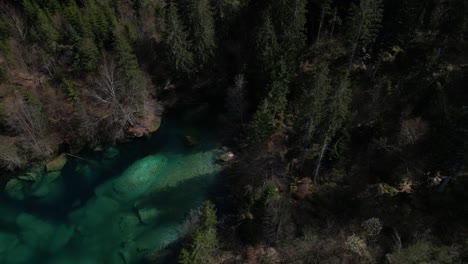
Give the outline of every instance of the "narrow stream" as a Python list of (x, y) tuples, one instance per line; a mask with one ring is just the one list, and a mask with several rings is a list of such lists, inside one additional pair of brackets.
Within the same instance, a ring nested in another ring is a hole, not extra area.
[[(177, 117), (168, 117), (163, 119), (161, 128), (148, 139), (139, 139), (99, 152), (79, 155), (84, 159), (69, 158), (59, 177), (43, 172), (46, 176), (36, 177), (33, 181), (12, 187), (9, 195), (5, 194), (0, 201), (0, 264), (34, 263), (41, 264), (100, 264), (141, 263), (143, 256), (156, 256), (168, 245), (177, 241), (181, 224), (191, 209), (197, 207), (216, 190), (217, 175), (221, 168), (215, 161), (220, 149), (217, 136), (210, 125), (187, 121)], [(195, 146), (188, 146), (185, 136), (191, 136), (196, 142)]]

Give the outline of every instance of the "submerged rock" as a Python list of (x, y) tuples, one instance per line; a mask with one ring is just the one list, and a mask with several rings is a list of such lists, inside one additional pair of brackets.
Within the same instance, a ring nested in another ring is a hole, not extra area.
[(67, 161), (66, 155), (63, 153), (61, 154), (50, 161), (46, 164), (46, 168), (47, 172), (60, 171), (62, 170), (65, 165)]
[(123, 172), (121, 176), (112, 182), (113, 190), (117, 195), (116, 198), (119, 199), (132, 199), (137, 197), (143, 193), (150, 188), (153, 183), (157, 178), (157, 176), (161, 169), (167, 162), (167, 158), (162, 155), (151, 155), (137, 161), (131, 165), (128, 169)]
[(23, 242), (32, 248), (35, 248), (50, 252), (56, 252), (68, 243), (73, 234), (73, 228), (67, 226), (63, 224), (57, 226), (55, 223), (49, 222), (32, 215), (23, 213), (18, 216), (16, 221), (17, 225), (20, 230), (20, 237)]
[(43, 179), (44, 181), (49, 183), (54, 181), (58, 179), (61, 175), (61, 172), (59, 171), (54, 171), (50, 172), (44, 175), (44, 179)]
[(16, 179), (12, 179), (7, 182), (7, 183), (4, 190), (8, 197), (18, 200), (23, 200), (25, 197), (25, 185), (23, 181)]
[(155, 132), (160, 128), (161, 124), (161, 117), (158, 116), (151, 124), (148, 128), (149, 133), (151, 133)]
[(120, 153), (120, 151), (115, 147), (110, 147), (104, 151), (103, 156), (106, 159), (113, 159), (117, 157)]
[[(15, 235), (7, 233), (0, 233), (0, 255), (1, 256), (3, 256), (9, 251), (13, 249), (18, 243), (19, 242), (17, 237)], [(1, 260), (1, 257), (0, 258), (0, 260)], [(2, 263), (1, 261), (0, 262), (1, 263)]]
[(155, 208), (143, 208), (138, 210), (138, 216), (141, 222), (145, 224), (150, 224), (155, 222), (160, 215), (160, 210), (159, 210)]

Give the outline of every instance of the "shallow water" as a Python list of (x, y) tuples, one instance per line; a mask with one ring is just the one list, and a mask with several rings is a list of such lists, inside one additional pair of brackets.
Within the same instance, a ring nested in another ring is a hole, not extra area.
[[(214, 192), (217, 180), (216, 176), (221, 168), (214, 162), (219, 148), (216, 135), (210, 127), (201, 128), (196, 125), (188, 125), (176, 118), (165, 118), (161, 127), (150, 139), (139, 139), (99, 153), (82, 154), (82, 159), (68, 159), (60, 177), (37, 187), (33, 194), (20, 199), (16, 198), (2, 197), (0, 204), (0, 263), (5, 264), (28, 263), (67, 264), (140, 263), (143, 256), (156, 255), (166, 246), (177, 240), (180, 226), (190, 210), (197, 207)], [(187, 147), (182, 138), (187, 134), (199, 139), (199, 144), (194, 147)]]

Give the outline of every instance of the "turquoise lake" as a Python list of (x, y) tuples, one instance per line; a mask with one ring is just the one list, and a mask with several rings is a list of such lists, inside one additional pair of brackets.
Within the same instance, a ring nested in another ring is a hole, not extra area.
[[(0, 201), (0, 264), (36, 263), (41, 264), (97, 264), (144, 263), (142, 258), (155, 258), (165, 252), (164, 248), (176, 242), (179, 237), (181, 226), (191, 209), (196, 208), (216, 191), (219, 180), (217, 176), (221, 168), (215, 161), (220, 152), (219, 138), (212, 124), (197, 124), (197, 120), (186, 116), (186, 118), (164, 117), (161, 128), (148, 138), (134, 140), (103, 151), (80, 154), (76, 157), (69, 157), (60, 177), (49, 179), (44, 177), (22, 188), (20, 195), (3, 195)], [(185, 141), (184, 137), (189, 135), (199, 142), (190, 148)]]

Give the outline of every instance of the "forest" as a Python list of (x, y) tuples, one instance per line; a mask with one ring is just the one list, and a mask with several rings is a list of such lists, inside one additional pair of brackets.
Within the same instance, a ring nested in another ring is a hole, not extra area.
[[(183, 109), (193, 115), (202, 115), (204, 105), (212, 112), (200, 117), (205, 122), (214, 123), (221, 134), (221, 144), (230, 150), (220, 172), (222, 195), (211, 197), (186, 214), (181, 233), (176, 243), (168, 249), (145, 255), (139, 263), (215, 264), (220, 263), (276, 264), (359, 263), (415, 264), (420, 263), (468, 263), (468, 2), (464, 0), (5, 0), (0, 2), (0, 190), (4, 190), (0, 202), (11, 199), (7, 190), (18, 186), (32, 168), (57, 161), (57, 157), (80, 160), (85, 152), (99, 153), (110, 147), (151, 137), (165, 121), (166, 115)], [(197, 138), (185, 136), (189, 144), (196, 145)], [(2, 244), (0, 235), (0, 255), (4, 254)], [(99, 263), (118, 263), (101, 259)]]

